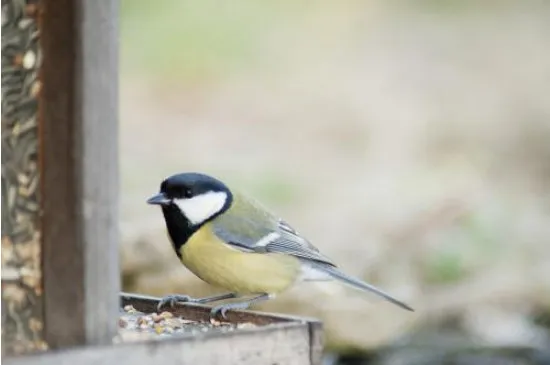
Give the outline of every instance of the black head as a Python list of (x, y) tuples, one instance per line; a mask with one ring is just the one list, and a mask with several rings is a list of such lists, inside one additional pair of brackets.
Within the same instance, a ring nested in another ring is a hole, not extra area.
[(176, 249), (183, 245), (193, 233), (203, 225), (228, 209), (232, 201), (232, 194), (225, 184), (213, 177), (198, 173), (181, 173), (166, 178), (161, 184), (159, 193), (147, 200), (148, 204), (161, 205), (169, 234)]

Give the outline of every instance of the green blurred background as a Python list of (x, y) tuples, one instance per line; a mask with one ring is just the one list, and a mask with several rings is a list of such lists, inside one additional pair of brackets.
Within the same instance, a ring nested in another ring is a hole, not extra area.
[(412, 314), (335, 284), (306, 284), (259, 308), (266, 310), (302, 314), (324, 319), (327, 336), (327, 353), (340, 354), (376, 353), (378, 357), (370, 362), (358, 354), (358, 363), (437, 364), (443, 356), (459, 356), (477, 346), (500, 349), (489, 355), (476, 353), (477, 360), (492, 356), (523, 359), (531, 348), (550, 349), (550, 20), (550, 3), (542, 1), (287, 1), (247, 0), (231, 1), (122, 0), (121, 75), (122, 252), (125, 290), (161, 295), (176, 292), (200, 295), (214, 291), (180, 267), (165, 236), (161, 213), (144, 203), (165, 176), (192, 169), (213, 174), (252, 194), (287, 220), (350, 273), (358, 275), (396, 295), (418, 309)]

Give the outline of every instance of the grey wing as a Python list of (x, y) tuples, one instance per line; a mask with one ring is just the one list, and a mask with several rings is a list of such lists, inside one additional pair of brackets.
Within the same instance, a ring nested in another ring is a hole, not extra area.
[(231, 246), (246, 252), (269, 253), (282, 253), (295, 256), (305, 261), (311, 261), (332, 266), (336, 266), (314, 246), (301, 236), (287, 223), (280, 219), (270, 217), (266, 217), (269, 219), (247, 219), (229, 214), (225, 214), (212, 222), (214, 232), (218, 237)]

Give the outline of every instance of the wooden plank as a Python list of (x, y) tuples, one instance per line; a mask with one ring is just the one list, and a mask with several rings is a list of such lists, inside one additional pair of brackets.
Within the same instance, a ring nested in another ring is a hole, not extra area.
[(2, 356), (18, 354), (46, 348), (43, 340), (40, 227), (39, 190), (40, 173), (38, 167), (38, 96), (40, 89), (40, 83), (38, 79), (39, 61), (41, 56), (37, 26), (37, 8), (34, 2), (9, 0), (2, 2), (2, 138), (2, 262)]
[(40, 103), (42, 149), (43, 243), (44, 313), (46, 341), (54, 348), (83, 344), (103, 344), (111, 342), (117, 328), (119, 280), (117, 211), (118, 193), (118, 128), (117, 123), (118, 109), (118, 2), (114, 0), (42, 0), (40, 31), (42, 35), (41, 42), (44, 55), (41, 76), (43, 85)]
[(294, 323), (282, 323), (265, 327), (263, 331), (242, 329), (229, 335), (218, 333), (210, 333), (200, 336), (145, 342), (136, 342), (117, 345), (67, 350), (48, 353), (38, 356), (30, 356), (8, 359), (5, 364), (14, 365), (71, 365), (75, 364), (84, 365), (114, 364), (121, 365), (175, 364), (188, 365), (204, 364), (245, 365), (306, 365), (310, 364), (309, 342), (307, 326)]

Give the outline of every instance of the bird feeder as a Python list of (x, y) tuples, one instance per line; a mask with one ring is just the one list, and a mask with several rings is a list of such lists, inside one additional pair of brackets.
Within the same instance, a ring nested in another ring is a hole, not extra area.
[[(322, 325), (315, 320), (242, 311), (229, 311), (227, 323), (210, 323), (209, 308), (190, 304), (178, 305), (166, 314), (154, 313), (158, 299), (120, 292), (120, 277), (118, 247), (119, 158), (118, 153), (118, 2), (114, 0), (5, 0), (2, 4), (2, 358), (6, 364), (77, 364), (81, 365), (170, 363), (177, 364), (320, 364)], [(160, 334), (155, 324), (167, 322), (168, 317), (181, 321), (183, 330)], [(152, 332), (153, 336), (127, 339), (134, 316), (136, 332)]]

